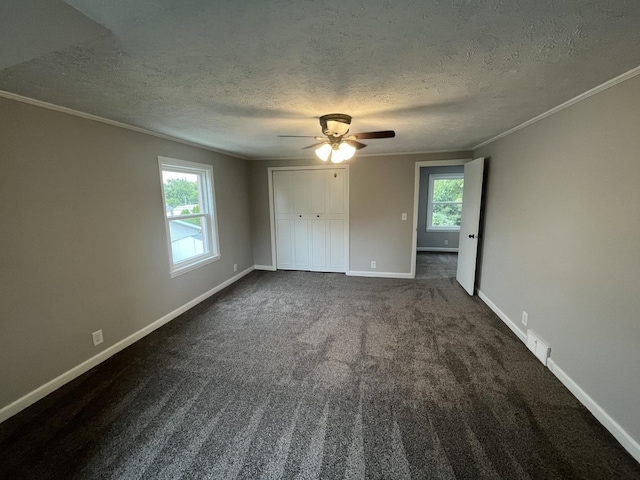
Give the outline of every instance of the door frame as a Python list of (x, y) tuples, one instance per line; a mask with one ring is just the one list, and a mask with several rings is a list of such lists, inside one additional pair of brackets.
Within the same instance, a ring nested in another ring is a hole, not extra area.
[(473, 160), (473, 158), (465, 158), (461, 159), (444, 160), (424, 161), (415, 162), (414, 194), (413, 217), (413, 233), (411, 257), (411, 278), (415, 279), (416, 271), (417, 252), (418, 220), (419, 199), (420, 187), (420, 168), (427, 167), (452, 166), (457, 165), (463, 165), (468, 162)]
[(350, 224), (349, 220), (350, 198), (349, 164), (337, 164), (333, 165), (296, 166), (274, 167), (268, 167), (268, 185), (269, 207), (270, 226), (271, 242), (271, 264), (267, 270), (277, 271), (275, 220), (275, 213), (273, 183), (273, 171), (322, 170), (330, 169), (332, 170), (341, 169), (345, 171), (345, 233), (345, 274), (350, 271), (350, 265), (349, 256), (350, 246), (349, 242), (350, 234)]

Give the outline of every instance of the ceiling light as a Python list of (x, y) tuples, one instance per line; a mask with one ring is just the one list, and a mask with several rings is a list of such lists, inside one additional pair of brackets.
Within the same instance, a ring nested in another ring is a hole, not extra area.
[(317, 157), (326, 162), (328, 159), (332, 151), (332, 148), (330, 144), (326, 143), (325, 144), (315, 150)]
[(324, 161), (330, 159), (332, 163), (340, 163), (351, 158), (357, 149), (350, 144), (342, 142), (331, 145), (330, 144), (326, 144), (316, 150), (317, 156)]
[[(339, 161), (348, 160), (353, 157), (354, 154), (356, 150), (356, 148), (351, 145), (347, 143), (340, 143), (340, 144), (337, 151), (342, 159)], [(334, 149), (334, 156), (335, 154), (336, 153)], [(333, 157), (332, 160), (333, 162)], [(334, 162), (337, 163), (339, 162)]]

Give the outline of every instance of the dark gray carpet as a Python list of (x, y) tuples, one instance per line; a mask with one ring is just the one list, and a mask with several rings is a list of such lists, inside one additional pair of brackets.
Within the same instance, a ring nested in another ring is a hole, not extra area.
[(640, 478), (640, 467), (479, 299), (469, 297), (446, 271), (450, 271), (451, 255), (421, 259), (444, 272), (439, 278), (404, 280), (356, 278), (342, 275), (295, 272), (254, 272), (0, 426), (0, 479), (93, 478), (131, 479), (207, 478), (394, 479), (417, 478), (501, 479)]
[(457, 253), (440, 253), (418, 252), (416, 263), (416, 279), (421, 280), (430, 280), (447, 279), (454, 280), (457, 272)]

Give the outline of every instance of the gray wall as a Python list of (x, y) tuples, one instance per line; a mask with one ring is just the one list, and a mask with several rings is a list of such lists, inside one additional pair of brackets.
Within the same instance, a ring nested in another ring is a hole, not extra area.
[[(429, 174), (464, 173), (464, 165), (457, 166), (420, 167), (420, 185), (418, 215), (417, 240), (417, 245), (418, 249), (426, 249), (431, 248), (440, 249), (444, 248), (457, 249), (459, 245), (459, 232), (426, 232), (427, 218), (427, 209), (429, 194)], [(449, 242), (445, 246), (445, 241)]]
[[(411, 269), (411, 252), (414, 232), (412, 227), (415, 173), (415, 162), (471, 158), (470, 152), (462, 151), (442, 154), (430, 154), (395, 156), (355, 156), (350, 162), (350, 270), (398, 273), (409, 273)], [(256, 265), (272, 265), (268, 194), (268, 167), (276, 167), (296, 165), (317, 165), (325, 163), (311, 157), (305, 160), (253, 161), (250, 166), (250, 180), (252, 200), (252, 226), (254, 257)], [(378, 267), (373, 271), (369, 263), (375, 259)], [(401, 221), (401, 213), (408, 213), (407, 221)]]
[(479, 289), (521, 328), (522, 310), (528, 311), (530, 327), (551, 345), (552, 360), (565, 372), (636, 440), (640, 442), (640, 417), (638, 410), (640, 387), (637, 370), (640, 363), (640, 106), (640, 76), (636, 76), (474, 152), (476, 156), (489, 157), (484, 232)]
[[(0, 408), (24, 395), (232, 277), (234, 262), (241, 271), (253, 265), (250, 234), (247, 162), (200, 149), (38, 107), (0, 98), (0, 209), (2, 221), (0, 242)], [(220, 238), (221, 260), (172, 279), (169, 274), (165, 231), (157, 155), (213, 164)], [(105, 343), (97, 347), (92, 346), (91, 332), (103, 328)]]

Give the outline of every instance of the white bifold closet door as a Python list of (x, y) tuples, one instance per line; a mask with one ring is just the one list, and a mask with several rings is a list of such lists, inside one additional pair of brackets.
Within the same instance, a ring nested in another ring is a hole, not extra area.
[(332, 272), (346, 272), (346, 221), (347, 215), (346, 178), (344, 169), (322, 169), (320, 170), (290, 170), (273, 172), (273, 182), (276, 240), (276, 265), (278, 269)]

